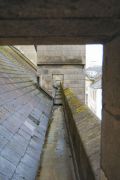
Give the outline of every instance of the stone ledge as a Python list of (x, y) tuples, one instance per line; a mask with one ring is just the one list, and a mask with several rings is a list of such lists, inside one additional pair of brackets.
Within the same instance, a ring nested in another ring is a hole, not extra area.
[(78, 168), (79, 174), (82, 180), (99, 180), (100, 176), (100, 142), (101, 128), (100, 121), (89, 109), (86, 105), (82, 104), (79, 100), (74, 94), (70, 88), (67, 88), (62, 91), (63, 92), (64, 108), (66, 116), (66, 120), (69, 132), (72, 140), (72, 144), (75, 155), (76, 161)]

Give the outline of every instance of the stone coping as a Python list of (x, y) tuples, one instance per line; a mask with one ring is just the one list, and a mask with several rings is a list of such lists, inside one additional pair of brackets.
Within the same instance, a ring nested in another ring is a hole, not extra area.
[[(91, 168), (92, 173), (94, 178), (92, 179), (96, 179), (98, 180), (100, 175), (100, 144), (101, 128), (101, 124), (99, 119), (91, 112), (87, 106), (80, 102), (80, 100), (75, 96), (73, 92), (70, 88), (67, 88), (63, 90), (63, 94), (65, 106), (65, 110), (67, 114), (68, 118), (68, 122), (70, 128), (70, 123), (69, 121), (73, 121), (74, 122), (73, 126), (75, 126), (77, 136), (75, 136), (75, 132), (71, 132), (74, 130), (70, 129), (71, 138), (74, 134), (74, 137), (79, 137), (81, 143), (83, 148), (89, 164)], [(75, 142), (73, 142), (73, 148), (76, 148)], [(77, 153), (76, 158), (78, 159), (77, 157), (79, 153), (77, 149)], [(85, 179), (89, 179), (90, 180), (92, 178), (86, 178), (82, 177)], [(73, 140), (78, 142), (80, 142), (75, 139)], [(77, 148), (79, 147), (77, 143)]]

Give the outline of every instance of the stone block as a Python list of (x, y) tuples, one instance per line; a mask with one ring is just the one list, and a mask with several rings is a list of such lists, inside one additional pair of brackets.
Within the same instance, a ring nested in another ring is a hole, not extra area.
[(100, 176), (100, 144), (101, 128), (99, 119), (88, 109), (88, 107), (83, 104), (82, 103), (74, 94), (70, 89), (66, 89), (63, 93), (65, 110), (67, 125), (68, 128), (72, 139), (72, 144), (74, 151), (79, 173), (81, 179), (89, 180), (93, 180), (94, 179), (99, 180)]
[(9, 120), (9, 119), (3, 122), (3, 126), (7, 129), (12, 133), (13, 133), (13, 134), (17, 132), (22, 123), (19, 119), (18, 121), (13, 115), (12, 119)]
[(9, 161), (2, 157), (0, 157), (0, 173), (8, 177), (9, 178), (11, 178), (14, 172), (16, 167), (11, 163)]
[(0, 135), (4, 137), (8, 140), (10, 140), (12, 138), (13, 134), (11, 132), (1, 125), (0, 126)]
[[(31, 136), (34, 134), (34, 129), (35, 128), (31, 129), (28, 127), (29, 123), (25, 123), (21, 126), (21, 130), (25, 131), (27, 133)], [(32, 127), (31, 125), (30, 127)]]
[(9, 148), (13, 150), (17, 153), (21, 155), (23, 155), (25, 152), (28, 145), (29, 144), (25, 142), (28, 142), (26, 141), (23, 143), (19, 143), (19, 141), (17, 140), (11, 140), (9, 144), (7, 145), (8, 147)]
[(18, 132), (19, 135), (24, 137), (24, 140), (25, 138), (28, 142), (31, 138), (33, 136), (29, 134), (22, 129), (20, 128)]
[(21, 176), (19, 177), (23, 177), (23, 180), (25, 178), (31, 180), (35, 179), (37, 169), (35, 166), (34, 168), (30, 167), (25, 164), (24, 164), (21, 162), (18, 166), (15, 173), (17, 176), (17, 177)]
[(9, 180), (9, 177), (6, 176), (1, 173), (0, 174), (0, 180)]
[(22, 163), (27, 166), (34, 169), (35, 168), (36, 169), (39, 165), (39, 159), (37, 160), (33, 158), (29, 155), (27, 154), (25, 154), (23, 158), (21, 160)]
[(8, 140), (4, 137), (0, 135), (0, 152), (8, 142)]
[(21, 155), (17, 153), (15, 153), (17, 152), (12, 149), (8, 147), (10, 146), (7, 146), (2, 150), (1, 155), (3, 157), (13, 164), (14, 166), (18, 166), (17, 165), (19, 162), (21, 158)]

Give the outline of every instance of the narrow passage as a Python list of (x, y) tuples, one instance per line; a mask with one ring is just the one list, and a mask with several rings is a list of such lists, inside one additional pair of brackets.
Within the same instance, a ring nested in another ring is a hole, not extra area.
[(52, 118), (53, 119), (51, 125), (49, 129), (47, 140), (43, 152), (41, 167), (39, 172), (37, 180), (75, 180), (74, 170), (71, 153), (70, 150), (68, 138), (66, 130), (64, 117), (63, 110), (62, 106), (57, 106), (53, 108), (55, 109), (54, 110)]

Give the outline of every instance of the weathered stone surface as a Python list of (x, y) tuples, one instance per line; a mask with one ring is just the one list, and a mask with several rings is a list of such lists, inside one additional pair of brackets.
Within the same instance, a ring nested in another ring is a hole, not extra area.
[(29, 141), (30, 140), (32, 136), (20, 128), (19, 132), (18, 130), (18, 134), (19, 134), (25, 138), (25, 139)]
[(16, 173), (15, 173), (18, 177), (20, 177), (18, 176), (23, 177), (23, 179), (26, 178), (31, 180), (35, 179), (36, 174), (36, 170), (37, 170), (36, 166), (33, 168), (30, 167), (25, 164), (24, 164), (21, 162), (18, 166), (16, 170)]
[(16, 167), (14, 165), (4, 158), (0, 156), (0, 173), (1, 173), (9, 178), (11, 178), (14, 172)]
[[(43, 46), (37, 46), (37, 58), (38, 56), (37, 63), (40, 64), (64, 64), (62, 65), (67, 64), (85, 64), (85, 46), (76, 45), (47, 45)], [(46, 73), (47, 72), (47, 68), (44, 72)]]
[(20, 46), (18, 45), (14, 46), (22, 52), (20, 53), (22, 53), (35, 65), (37, 65), (37, 54), (35, 48), (35, 46), (33, 45), (26, 46), (22, 45)]
[(36, 159), (33, 158), (27, 154), (25, 154), (25, 155), (21, 160), (21, 162), (31, 168), (38, 167), (39, 163), (39, 159), (37, 162)]
[(73, 148), (74, 150), (79, 172), (81, 179), (88, 180), (95, 180), (93, 179), (99, 180), (100, 176), (100, 145), (101, 127), (99, 119), (82, 103), (78, 99), (74, 94), (70, 88), (66, 88), (63, 92), (63, 96), (66, 118), (67, 125), (72, 141)]
[(8, 130), (1, 125), (0, 128), (0, 135), (4, 137), (8, 140), (10, 140), (12, 138), (13, 134)]
[(0, 137), (0, 152), (4, 146), (8, 143), (8, 141), (5, 137), (1, 136)]
[(1, 29), (0, 30), (0, 43), (3, 44), (64, 44), (74, 44), (89, 43), (93, 43), (97, 42), (102, 43), (110, 39), (119, 34), (120, 26), (120, 22), (119, 17), (120, 13), (120, 3), (118, 0), (114, 1), (113, 0), (109, 1), (107, 0), (103, 1), (97, 0), (99, 1), (90, 1), (82, 2), (78, 0), (75, 1), (71, 0), (57, 1), (59, 0), (49, 1), (37, 0), (35, 1), (31, 0), (28, 2), (27, 0), (21, 1), (16, 0), (10, 3), (2, 0), (0, 8), (0, 19), (1, 17), (0, 25)]
[[(66, 65), (60, 65), (62, 64), (56, 65), (57, 63), (53, 64), (55, 65), (49, 65), (45, 64), (41, 66), (38, 67), (38, 74), (40, 77), (40, 85), (46, 89), (54, 94), (55, 89), (54, 91), (53, 85), (55, 82), (54, 76), (59, 76), (55, 78), (58, 78), (58, 80), (60, 75), (62, 75), (62, 81), (65, 87), (69, 87), (73, 89), (76, 94), (79, 95), (80, 100), (83, 102), (85, 101), (85, 78), (84, 67), (80, 65), (75, 64), (70, 65), (66, 63)], [(83, 62), (85, 61), (84, 57), (82, 57)], [(48, 64), (50, 62), (53, 60), (48, 60)], [(48, 73), (46, 74), (45, 72), (47, 69)], [(82, 53), (85, 54), (85, 51)], [(38, 54), (40, 53), (38, 50)], [(58, 62), (61, 63), (61, 61)], [(54, 51), (53, 52), (54, 54)], [(39, 62), (39, 59), (38, 60)]]
[(105, 44), (104, 49), (104, 57), (103, 78), (103, 111), (102, 132), (102, 150), (101, 154), (102, 164), (102, 169), (105, 175), (109, 180), (114, 180), (112, 179), (119, 180), (120, 178), (120, 128), (120, 79), (120, 37), (117, 37), (109, 43)]
[(0, 47), (0, 76), (1, 74), (0, 81), (0, 106), (1, 104), (0, 111), (0, 180), (7, 180), (11, 179), (16, 180), (25, 179), (30, 180), (34, 180), (36, 175), (37, 169), (39, 165), (40, 161), (40, 157), (45, 139), (45, 135), (47, 130), (48, 122), (51, 111), (52, 105), (52, 101), (39, 90), (35, 85), (35, 72), (33, 68), (29, 64), (24, 61), (26, 61), (20, 54), (10, 47), (4, 46), (6, 47)]
[[(119, 15), (119, 1), (118, 1), (115, 3), (112, 2), (114, 1), (105, 1), (104, 3), (100, 1), (96, 2), (87, 1), (85, 2), (75, 1), (75, 4), (73, 0), (60, 1), (62, 2), (55, 0), (57, 1), (49, 1), (45, 2), (44, 0), (39, 1), (35, 1), (31, 0), (29, 2), (26, 0), (24, 0), (24, 3), (17, 0), (13, 3), (10, 4), (6, 1), (1, 1), (1, 11), (0, 16), (5, 18), (18, 18), (18, 19), (23, 17), (25, 18), (29, 17), (30, 18), (51, 17), (84, 17), (85, 14), (87, 18), (88, 17), (115, 17)], [(26, 6), (28, 9), (28, 11), (26, 11)], [(5, 9), (6, 7), (6, 11)]]
[(1, 156), (8, 160), (9, 161), (15, 166), (17, 166), (17, 164), (18, 164), (20, 160), (22, 155), (21, 155), (18, 153), (13, 149), (12, 149), (8, 146), (6, 146), (1, 153)]
[(0, 179), (4, 180), (8, 180), (10, 179), (6, 176), (0, 173)]

